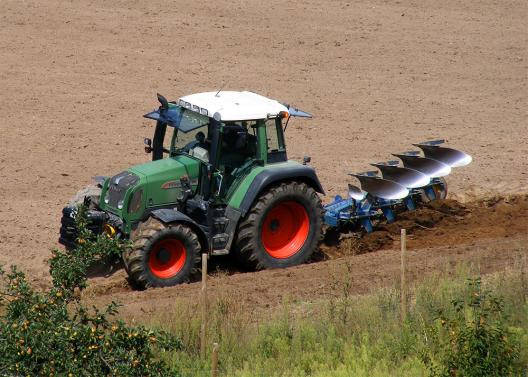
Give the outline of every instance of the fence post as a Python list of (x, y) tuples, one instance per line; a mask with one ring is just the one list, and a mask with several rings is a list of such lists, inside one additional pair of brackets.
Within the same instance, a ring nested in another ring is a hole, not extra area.
[(406, 277), (407, 261), (406, 238), (406, 229), (401, 229), (401, 275), (400, 279), (401, 287), (401, 320), (403, 323), (406, 319), (407, 313), (407, 296)]
[(206, 339), (207, 305), (207, 264), (208, 254), (203, 252), (202, 257), (202, 273), (201, 296), (201, 323), (200, 346), (200, 353), (202, 358), (206, 357), (205, 356), (206, 346)]
[(217, 377), (218, 369), (218, 358), (219, 344), (215, 342), (216, 343), (213, 343), (212, 355), (211, 368), (211, 377)]

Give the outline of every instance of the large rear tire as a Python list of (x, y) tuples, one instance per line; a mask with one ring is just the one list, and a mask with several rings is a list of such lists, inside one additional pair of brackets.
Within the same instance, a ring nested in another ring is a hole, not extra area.
[(141, 289), (152, 287), (159, 287), (172, 286), (188, 281), (195, 269), (200, 259), (201, 247), (197, 235), (187, 226), (180, 224), (164, 224), (156, 219), (150, 217), (146, 222), (142, 223), (131, 235), (132, 246), (123, 253), (123, 263), (133, 285)]
[(293, 182), (288, 182), (272, 188), (261, 194), (239, 226), (234, 247), (235, 255), (248, 269), (283, 268), (305, 263), (316, 249), (322, 237), (322, 207), (320, 199), (314, 189), (303, 183)]

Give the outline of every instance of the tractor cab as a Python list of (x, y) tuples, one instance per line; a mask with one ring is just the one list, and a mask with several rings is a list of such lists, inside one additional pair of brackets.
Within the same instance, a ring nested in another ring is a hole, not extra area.
[[(157, 95), (161, 105), (158, 110), (149, 113), (144, 116), (157, 121), (153, 140), (145, 139), (146, 151), (152, 154), (152, 161), (184, 155), (199, 161), (201, 165), (201, 170), (208, 172), (196, 178), (200, 181), (198, 194), (207, 199), (213, 196), (218, 202), (226, 202), (238, 182), (256, 166), (263, 166), (287, 161), (286, 147), (284, 140), (284, 130), (290, 115), (290, 107), (252, 92), (221, 91), (195, 94), (183, 97), (174, 102), (168, 102), (163, 96)], [(296, 116), (310, 117), (309, 114), (292, 109)]]

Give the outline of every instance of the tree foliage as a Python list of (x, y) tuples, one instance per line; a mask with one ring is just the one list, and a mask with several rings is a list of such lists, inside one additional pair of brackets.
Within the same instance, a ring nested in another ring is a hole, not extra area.
[(519, 345), (514, 333), (508, 330), (503, 313), (503, 304), (502, 300), (483, 288), (481, 278), (469, 280), (469, 292), (467, 296), (459, 299), (452, 300), (453, 310), (449, 312), (440, 310), (436, 325), (429, 329), (438, 347), (426, 356), (425, 360), (433, 377), (503, 377), (520, 375), (522, 369), (517, 363), (520, 353)]
[(132, 327), (114, 317), (117, 313), (118, 304), (112, 303), (102, 310), (95, 307), (89, 309), (83, 305), (77, 292), (87, 287), (87, 268), (97, 260), (119, 255), (124, 244), (119, 241), (102, 235), (96, 237), (87, 230), (85, 213), (81, 206), (77, 216), (79, 231), (78, 247), (70, 252), (55, 250), (49, 264), (54, 286), (44, 291), (39, 291), (32, 287), (23, 273), (13, 266), (8, 273), (0, 268), (0, 276), (3, 287), (0, 292), (0, 375), (63, 376), (156, 376), (177, 375), (176, 371), (170, 371), (158, 358), (160, 352), (181, 348), (180, 341), (166, 333), (145, 328), (141, 326)]
[(84, 289), (87, 284), (87, 269), (97, 261), (108, 261), (113, 259), (120, 258), (124, 247), (126, 246), (126, 242), (118, 238), (111, 238), (104, 234), (94, 235), (88, 228), (88, 223), (85, 206), (79, 206), (76, 213), (76, 222), (78, 235), (76, 242), (77, 246), (73, 250), (52, 249), (52, 257), (49, 261), (50, 269), (50, 273), (55, 287), (67, 291), (64, 293), (73, 292), (75, 288)]

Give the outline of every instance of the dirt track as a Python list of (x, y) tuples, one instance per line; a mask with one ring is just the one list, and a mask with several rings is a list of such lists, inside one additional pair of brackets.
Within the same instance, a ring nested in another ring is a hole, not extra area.
[[(395, 223), (365, 237), (360, 238), (351, 243), (343, 240), (339, 247), (322, 247), (328, 260), (283, 270), (273, 270), (254, 273), (230, 273), (223, 267), (212, 273), (208, 284), (211, 297), (236, 295), (238, 303), (255, 310), (273, 308), (285, 300), (292, 302), (314, 302), (336, 293), (334, 284), (345, 279), (349, 280), (352, 286), (350, 294), (364, 294), (376, 288), (395, 285), (399, 278), (399, 229), (404, 227), (408, 230), (409, 268), (410, 280), (421, 280), (436, 271), (453, 272), (453, 266), (460, 262), (475, 266), (483, 273), (501, 271), (518, 265), (528, 252), (528, 196), (494, 199), (470, 203), (466, 207), (455, 201), (437, 202), (434, 206), (407, 214)], [(162, 289), (153, 289), (142, 292), (133, 292), (127, 285), (124, 272), (120, 271), (112, 276), (93, 280), (92, 285), (85, 293), (85, 300), (101, 303), (116, 300), (124, 305), (122, 312), (126, 317), (135, 319), (148, 318), (149, 313), (162, 312), (172, 307), (177, 300), (195, 302), (200, 293), (200, 282)]]
[[(160, 92), (172, 99), (184, 94), (220, 88), (247, 89), (287, 101), (315, 114), (315, 120), (293, 123), (287, 133), (289, 155), (296, 160), (309, 153), (329, 196), (345, 191), (348, 171), (359, 171), (395, 152), (407, 149), (411, 143), (433, 137), (443, 137), (474, 156), (474, 164), (456, 171), (450, 179), (451, 192), (463, 201), (495, 192), (526, 192), (528, 184), (527, 80), (528, 8), (526, 1), (377, 1), (243, 1), (239, 2), (129, 1), (26, 1), (2, 0), (0, 10), (0, 263), (16, 263), (38, 281), (47, 280), (46, 258), (57, 237), (61, 206), (95, 174), (115, 174), (127, 166), (144, 161), (142, 138), (152, 134), (152, 124), (140, 116), (156, 106), (155, 93)], [(332, 261), (283, 272), (262, 272), (253, 277), (295, 274), (316, 267), (324, 277), (325, 267), (342, 264)], [(355, 257), (370, 263), (391, 264), (390, 252), (386, 253)], [(248, 276), (240, 274), (241, 284), (253, 284)], [(504, 243), (502, 234), (494, 236), (498, 246)], [(482, 236), (467, 234), (468, 243)], [(515, 237), (528, 233), (520, 229)], [(425, 242), (412, 247), (431, 246)]]

